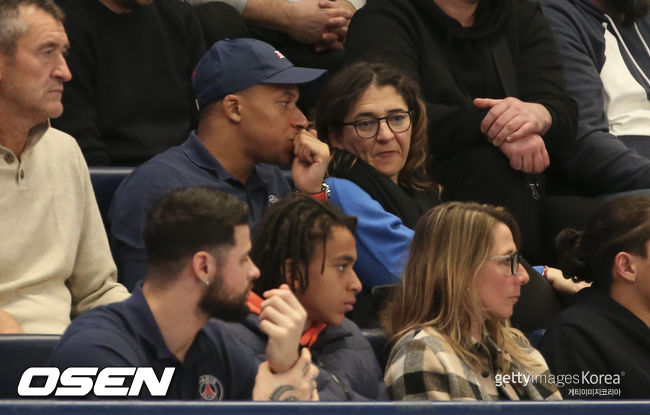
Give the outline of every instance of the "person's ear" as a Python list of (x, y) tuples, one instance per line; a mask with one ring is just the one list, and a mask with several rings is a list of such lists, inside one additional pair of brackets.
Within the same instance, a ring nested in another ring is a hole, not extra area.
[(620, 252), (616, 254), (614, 259), (614, 263), (613, 267), (616, 275), (617, 275), (624, 280), (630, 283), (634, 283), (637, 278), (638, 264), (637, 266), (636, 256), (633, 255), (626, 252)]
[(328, 136), (328, 140), (331, 146), (331, 147), (339, 149), (344, 149), (342, 138), (342, 133), (330, 132)]
[(205, 251), (197, 251), (192, 257), (191, 267), (193, 274), (202, 284), (207, 285), (211, 284), (217, 268), (216, 260), (213, 255)]
[(223, 112), (230, 120), (236, 123), (241, 123), (241, 113), (242, 97), (237, 94), (230, 94), (223, 98), (221, 103)]

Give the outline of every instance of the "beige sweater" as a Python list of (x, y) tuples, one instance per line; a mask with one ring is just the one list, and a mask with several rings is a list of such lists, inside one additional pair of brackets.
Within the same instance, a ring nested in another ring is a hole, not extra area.
[(85, 161), (75, 140), (67, 134), (49, 127), (49, 122), (33, 128), (20, 160), (7, 148), (0, 146), (0, 308), (12, 314), (27, 333), (62, 333), (73, 317), (93, 307), (125, 299), (129, 294), (123, 286), (116, 282), (116, 270), (96, 202)]

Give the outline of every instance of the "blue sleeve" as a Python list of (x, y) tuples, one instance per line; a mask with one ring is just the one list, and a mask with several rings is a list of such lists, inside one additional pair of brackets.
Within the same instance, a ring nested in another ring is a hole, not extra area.
[(385, 211), (382, 206), (357, 185), (347, 179), (329, 178), (325, 180), (330, 187), (331, 195), (331, 202), (341, 208), (345, 214), (357, 217), (356, 242), (358, 259), (354, 269), (367, 292), (376, 285), (395, 283), (399, 280), (408, 255), (408, 249), (413, 236), (413, 231), (404, 225), (398, 217)]
[(569, 96), (576, 101), (578, 108), (578, 126), (576, 143), (563, 149), (559, 154), (563, 168), (571, 179), (598, 192), (607, 193), (650, 187), (650, 160), (631, 149), (610, 132), (607, 117), (604, 111), (605, 99), (600, 73), (604, 57), (601, 52), (604, 48), (604, 30), (600, 24), (593, 19), (578, 12), (573, 4), (564, 0), (540, 0), (544, 14), (553, 30), (560, 54), (564, 59), (564, 72)]

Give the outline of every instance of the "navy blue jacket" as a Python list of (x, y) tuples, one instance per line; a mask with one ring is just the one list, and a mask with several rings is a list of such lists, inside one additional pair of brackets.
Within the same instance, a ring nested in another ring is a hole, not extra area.
[[(328, 326), (319, 334), (318, 338), (310, 349), (313, 363), (319, 367), (319, 374), (317, 380), (320, 401), (360, 400), (388, 400), (382, 373), (372, 348), (359, 329), (352, 321), (345, 319), (341, 326)], [(267, 336), (259, 330), (259, 319), (257, 315), (250, 313), (244, 323), (219, 323), (235, 338), (252, 349), (253, 353), (257, 356), (257, 363), (266, 360), (265, 353), (267, 342)], [(207, 324), (207, 329), (217, 325)]]

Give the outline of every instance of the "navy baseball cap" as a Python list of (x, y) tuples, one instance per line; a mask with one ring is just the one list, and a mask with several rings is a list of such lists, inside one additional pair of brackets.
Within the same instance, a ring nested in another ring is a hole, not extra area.
[(304, 84), (314, 81), (324, 74), (326, 70), (296, 67), (281, 53), (272, 46), (259, 40), (248, 38), (227, 39), (216, 42), (205, 54), (196, 66), (192, 78), (192, 86), (198, 106), (202, 108), (216, 101), (223, 99), (226, 95), (246, 89), (257, 84)]

